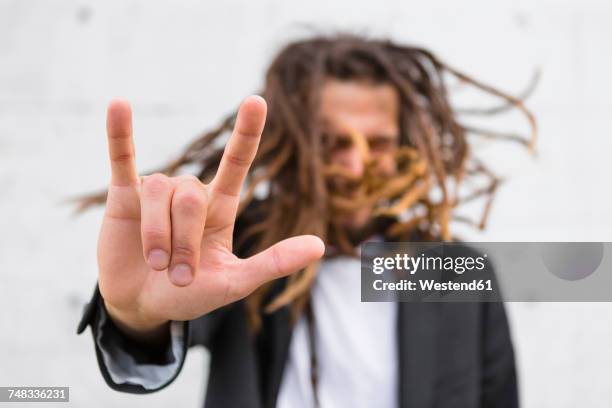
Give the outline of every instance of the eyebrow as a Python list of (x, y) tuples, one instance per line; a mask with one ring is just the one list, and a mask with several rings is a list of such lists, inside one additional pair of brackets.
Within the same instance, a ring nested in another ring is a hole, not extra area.
[[(395, 133), (396, 132), (377, 132), (375, 133), (366, 134), (363, 136), (367, 139), (398, 139), (400, 135), (399, 132)], [(335, 137), (350, 138), (349, 131), (333, 131), (323, 130), (322, 133), (324, 135), (329, 135)]]

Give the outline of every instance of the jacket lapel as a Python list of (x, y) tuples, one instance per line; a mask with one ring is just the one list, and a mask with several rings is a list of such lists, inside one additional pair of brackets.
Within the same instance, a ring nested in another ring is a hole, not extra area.
[[(264, 315), (262, 331), (258, 337), (259, 358), (261, 371), (260, 371), (263, 403), (263, 407), (268, 408), (275, 408), (286, 363), (289, 357), (289, 349), (292, 332), (290, 321), (290, 313), (288, 307), (284, 307), (269, 315)], [(272, 293), (276, 293), (284, 282), (281, 281)]]
[(436, 368), (437, 364), (436, 356), (437, 332), (437, 303), (418, 303), (398, 302), (398, 340), (399, 374), (399, 408), (427, 408), (433, 406)]

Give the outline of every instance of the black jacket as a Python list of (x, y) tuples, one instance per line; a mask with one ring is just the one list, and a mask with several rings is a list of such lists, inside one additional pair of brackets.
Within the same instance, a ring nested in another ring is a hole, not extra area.
[[(517, 384), (513, 352), (503, 303), (398, 303), (398, 316), (397, 363), (399, 367), (399, 408), (449, 407), (518, 407)], [(263, 329), (254, 339), (248, 333), (244, 303), (240, 301), (188, 323), (186, 327), (185, 346), (205, 345), (211, 356), (205, 408), (233, 407), (274, 408), (289, 348), (291, 333), (287, 308), (264, 318)], [(139, 361), (145, 363), (166, 363), (168, 358), (163, 351), (145, 350), (123, 337), (124, 347)], [(87, 306), (79, 327), (79, 334), (90, 324), (95, 339), (99, 310), (103, 306), (98, 288)], [(135, 385), (118, 385), (111, 380), (97, 345), (96, 351), (101, 372), (110, 387), (120, 391), (135, 393), (152, 392)], [(111, 327), (106, 332), (116, 336), (122, 335)]]
[[(397, 303), (397, 359), (399, 378), (398, 408), (459, 407), (463, 408), (480, 407), (513, 408), (518, 406), (517, 381), (513, 349), (503, 303)], [(239, 301), (185, 324), (184, 347), (202, 345), (208, 349), (211, 355), (205, 408), (274, 408), (289, 351), (291, 332), (288, 309), (284, 308), (275, 313), (264, 316), (262, 329), (254, 338), (248, 331), (244, 301)], [(123, 346), (137, 361), (144, 363), (167, 363), (171, 357), (163, 350), (144, 349), (122, 335), (109, 321), (105, 327), (104, 334), (120, 340)], [(89, 324), (96, 339), (100, 309), (104, 307), (98, 287), (87, 306), (78, 328), (78, 333), (82, 333)], [(119, 391), (134, 393), (155, 392), (136, 385), (114, 383), (110, 377), (99, 348), (95, 345), (97, 358), (102, 375), (110, 387)], [(172, 382), (173, 378), (157, 389), (165, 387)], [(276, 282), (279, 287), (285, 283), (282, 279)]]

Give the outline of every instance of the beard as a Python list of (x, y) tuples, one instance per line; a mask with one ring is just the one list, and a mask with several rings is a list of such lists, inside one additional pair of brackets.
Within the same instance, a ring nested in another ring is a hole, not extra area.
[(377, 235), (384, 236), (388, 228), (392, 225), (397, 222), (397, 218), (383, 215), (375, 216), (373, 208), (367, 207), (359, 209), (352, 213), (346, 214), (338, 219), (338, 226), (342, 228), (349, 243), (355, 247)]
[(357, 176), (335, 166), (330, 166), (327, 170), (326, 179), (329, 202), (329, 213), (331, 217), (331, 226), (338, 243), (347, 251), (374, 236), (379, 235), (386, 236), (392, 224), (399, 224), (399, 217), (406, 214), (427, 197), (430, 185), (426, 162), (420, 158), (414, 149), (406, 147), (396, 153), (393, 169), (380, 165), (375, 161), (365, 162), (363, 174)]

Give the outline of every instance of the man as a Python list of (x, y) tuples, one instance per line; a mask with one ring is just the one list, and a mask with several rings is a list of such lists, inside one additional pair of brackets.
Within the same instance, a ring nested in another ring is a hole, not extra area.
[[(496, 181), (484, 167), (470, 156), (465, 127), (459, 123), (446, 95), (445, 73), (499, 96), (528, 114), (521, 102), (447, 67), (427, 50), (349, 36), (315, 38), (290, 44), (277, 56), (267, 73), (263, 95), (246, 98), (238, 112), (188, 147), (182, 157), (155, 174), (140, 178), (136, 172), (129, 103), (115, 99), (108, 108), (107, 127), (112, 176), (107, 196), (85, 200), (85, 206), (106, 197), (106, 208), (98, 244), (99, 284), (78, 328), (79, 334), (90, 324), (101, 371), (109, 386), (120, 391), (148, 394), (166, 386), (179, 374), (188, 346), (205, 345), (211, 355), (205, 407), (514, 407), (518, 405), (516, 377), (512, 346), (503, 303), (360, 303), (358, 246), (366, 240), (451, 240), (450, 221), (456, 206), (480, 193), (459, 197), (457, 187), (467, 177), (488, 176), (490, 182), (482, 192), (492, 196)], [(174, 176), (183, 165), (199, 165), (199, 176)], [(233, 127), (233, 132), (224, 149), (217, 142)]]

